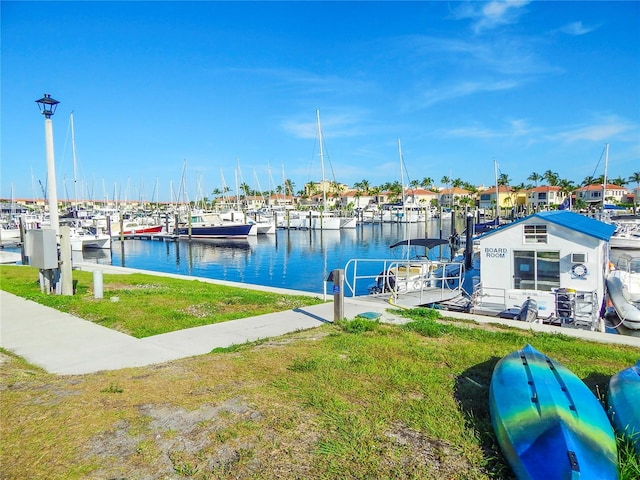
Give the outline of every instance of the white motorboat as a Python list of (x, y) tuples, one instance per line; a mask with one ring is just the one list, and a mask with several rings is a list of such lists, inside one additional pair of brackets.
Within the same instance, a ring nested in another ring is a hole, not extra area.
[(612, 248), (629, 249), (636, 249), (640, 250), (640, 221), (635, 221), (613, 222), (616, 226), (616, 230), (610, 239), (609, 243)]
[(629, 255), (621, 255), (615, 267), (608, 275), (606, 281), (607, 291), (608, 297), (622, 324), (626, 327), (633, 330), (640, 330), (640, 257), (633, 257)]
[(94, 232), (84, 227), (76, 227), (72, 226), (70, 229), (70, 242), (73, 251), (80, 251), (84, 249), (107, 249), (111, 248), (111, 236), (103, 233)]

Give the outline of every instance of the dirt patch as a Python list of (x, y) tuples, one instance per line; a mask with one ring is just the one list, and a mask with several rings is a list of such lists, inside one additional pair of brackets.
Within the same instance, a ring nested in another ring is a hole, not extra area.
[[(248, 449), (248, 445), (236, 445), (232, 442), (219, 443), (228, 427), (244, 422), (251, 422), (261, 419), (261, 413), (253, 409), (239, 398), (231, 398), (218, 405), (205, 404), (194, 410), (190, 411), (168, 405), (143, 405), (139, 407), (143, 426), (134, 426), (123, 420), (118, 421), (110, 431), (101, 433), (90, 440), (86, 455), (88, 459), (95, 456), (102, 458), (101, 464), (109, 464), (112, 468), (93, 473), (98, 478), (114, 478), (114, 475), (125, 475), (129, 478), (156, 478), (176, 474), (187, 476), (203, 471), (225, 470), (239, 459), (242, 451)], [(131, 470), (145, 456), (147, 464), (137, 472)], [(153, 458), (153, 464), (156, 471), (149, 476), (149, 457)], [(126, 470), (121, 471), (123, 465), (127, 465)]]
[(430, 438), (422, 433), (403, 425), (398, 425), (386, 435), (396, 444), (406, 447), (407, 454), (401, 461), (406, 472), (417, 471), (426, 466), (441, 478), (453, 478), (466, 470), (471, 470), (471, 466), (466, 459), (444, 441), (436, 438)]

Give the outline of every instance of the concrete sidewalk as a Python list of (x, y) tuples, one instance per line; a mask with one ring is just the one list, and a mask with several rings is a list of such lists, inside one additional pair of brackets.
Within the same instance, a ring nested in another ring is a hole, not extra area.
[[(213, 349), (278, 336), (295, 331), (314, 328), (334, 320), (334, 306), (332, 301), (313, 306), (187, 329), (140, 339), (133, 337), (5, 292), (0, 290), (0, 346), (43, 368), (51, 373), (72, 375), (156, 364), (207, 353)], [(544, 325), (447, 311), (442, 315), (483, 323), (499, 323), (521, 329), (560, 334), (597, 342), (640, 347), (640, 338)], [(402, 324), (407, 320), (392, 313), (393, 305), (368, 298), (344, 298), (344, 317), (351, 319), (367, 311), (380, 314), (380, 322)], [(141, 273), (187, 279), (290, 294), (320, 295), (311, 293), (156, 272), (93, 264), (83, 264), (79, 267), (84, 270), (99, 270), (108, 273)]]
[[(146, 338), (138, 339), (116, 331), (5, 292), (0, 290), (0, 347), (4, 348), (51, 373), (62, 374), (81, 374), (162, 363), (176, 359), (205, 354), (218, 347), (224, 347), (282, 335), (286, 333), (313, 328), (333, 320), (333, 302), (308, 307), (187, 329)], [(373, 311), (379, 313), (386, 322), (401, 322), (401, 319), (385, 312), (388, 305), (373, 306), (367, 302), (345, 301), (344, 312), (346, 318), (353, 318), (361, 313)]]

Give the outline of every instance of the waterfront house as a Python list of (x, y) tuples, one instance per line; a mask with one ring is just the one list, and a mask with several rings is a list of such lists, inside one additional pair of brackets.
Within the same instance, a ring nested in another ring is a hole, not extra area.
[(336, 201), (336, 208), (343, 210), (349, 210), (364, 209), (374, 202), (374, 196), (366, 194), (362, 191), (352, 189), (342, 193)]
[(488, 211), (496, 208), (496, 198), (499, 199), (497, 203), (502, 211), (506, 208), (509, 212), (517, 206), (516, 197), (514, 197), (514, 193), (510, 187), (505, 185), (499, 185), (497, 193), (495, 186), (490, 187), (478, 193), (478, 207), (482, 210)]
[(446, 207), (452, 207), (460, 204), (463, 198), (470, 198), (471, 192), (465, 189), (458, 187), (453, 187), (444, 189), (439, 192), (438, 201), (439, 206)]
[(526, 207), (535, 211), (542, 210), (546, 210), (550, 208), (556, 208), (561, 205), (567, 196), (567, 193), (561, 191), (561, 187), (557, 186), (551, 186), (543, 185), (527, 190), (526, 195)]
[(299, 202), (299, 198), (291, 195), (287, 195), (276, 193), (269, 196), (266, 200), (268, 207), (273, 208), (279, 207), (294, 208)]
[(605, 204), (617, 204), (624, 201), (628, 193), (627, 189), (618, 185), (610, 184), (604, 186), (601, 184), (594, 184), (582, 187), (575, 190), (576, 199), (581, 199), (589, 206), (594, 206), (596, 207), (603, 204), (603, 196)]
[(437, 204), (441, 193), (421, 188), (410, 188), (405, 191), (405, 197), (407, 204), (409, 204), (423, 208), (428, 208)]
[(609, 262), (609, 240), (616, 226), (566, 210), (555, 210), (536, 213), (491, 231), (479, 237), (480, 271), (480, 283), (475, 287), (476, 310), (491, 309), (499, 311), (520, 307), (529, 298), (536, 300), (540, 318), (568, 318), (591, 325), (598, 320), (604, 298), (606, 274)]

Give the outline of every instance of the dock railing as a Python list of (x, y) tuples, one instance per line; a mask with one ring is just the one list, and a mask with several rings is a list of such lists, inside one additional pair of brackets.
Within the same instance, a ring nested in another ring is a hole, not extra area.
[(478, 313), (486, 311), (495, 311), (499, 312), (508, 308), (507, 303), (507, 290), (503, 288), (486, 287), (482, 283), (478, 283), (474, 286), (471, 298), (471, 311), (474, 313)]
[(380, 259), (353, 259), (348, 261), (344, 268), (345, 272), (344, 283), (345, 296), (354, 296), (371, 295), (387, 298), (396, 303), (402, 297), (411, 297), (410, 304), (421, 305), (440, 300), (446, 300), (462, 294), (463, 290), (464, 264), (460, 262), (445, 261), (424, 259), (400, 260)]

